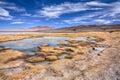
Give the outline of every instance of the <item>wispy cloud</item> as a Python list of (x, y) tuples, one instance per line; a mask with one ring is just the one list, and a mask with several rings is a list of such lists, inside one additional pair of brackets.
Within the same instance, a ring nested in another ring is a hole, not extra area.
[(0, 7), (0, 16), (10, 16), (10, 15), (8, 11)]
[(0, 1), (0, 5), (3, 6), (7, 5), (12, 6), (14, 6), (16, 4), (7, 2), (3, 1)]
[(12, 20), (14, 18), (12, 16), (6, 17), (0, 16), (0, 20)]
[(16, 6), (16, 4), (8, 2), (2, 1), (0, 1), (0, 20), (12, 20), (13, 18), (12, 14), (11, 16), (9, 9), (10, 10), (17, 12), (23, 12), (27, 11), (23, 8), (19, 7)]
[(25, 22), (13, 22), (10, 24), (23, 24)]
[(23, 8), (21, 8), (14, 6), (7, 6), (9, 7), (5, 7), (3, 8), (8, 9), (18, 12), (22, 12), (27, 11)]
[(18, 8), (16, 4), (7, 2), (1, 1), (0, 2), (0, 7), (3, 7), (1, 8), (12, 10), (18, 12), (22, 12), (27, 11), (23, 8), (19, 7)]
[(13, 17), (9, 14), (9, 13), (10, 12), (5, 9), (0, 7), (0, 20), (12, 20)]
[(119, 21), (120, 23), (120, 5), (119, 7), (120, 3), (120, 2), (108, 3), (110, 4), (106, 3), (105, 3), (94, 1), (90, 2), (85, 3), (85, 5), (92, 6), (96, 6), (97, 8), (97, 6), (103, 9), (101, 10), (103, 11), (99, 11), (99, 10), (95, 12), (90, 12), (86, 15), (83, 15), (76, 17), (66, 20), (64, 20), (62, 21), (68, 24), (74, 24), (79, 23), (79, 24), (84, 22), (89, 23), (93, 23), (104, 24), (108, 24), (116, 22), (114, 21)]
[(89, 2), (84, 3), (89, 6), (111, 6), (109, 4), (100, 2), (98, 1), (93, 1)]
[(80, 16), (75, 17), (67, 20), (63, 20), (63, 22), (70, 24), (77, 23), (81, 23), (82, 22), (83, 23), (86, 19), (88, 23), (88, 20), (93, 18), (99, 16), (100, 14), (96, 12), (97, 13), (88, 14)]
[(43, 7), (42, 10), (37, 11), (37, 14), (42, 15), (46, 17), (54, 18), (58, 18), (60, 15), (68, 13), (72, 13), (77, 12), (89, 10), (98, 10), (102, 8), (91, 8), (85, 4), (83, 3), (78, 2), (80, 3), (71, 3), (67, 2), (59, 5), (54, 5), (47, 7)]
[(115, 16), (120, 14), (120, 2), (106, 3), (105, 3), (98, 1), (92, 1), (88, 2), (84, 2), (74, 3), (66, 2), (62, 4), (58, 5), (53, 5), (41, 8), (43, 9), (41, 10), (36, 11), (35, 17), (36, 16), (51, 18), (59, 18), (61, 15), (71, 13), (80, 12), (90, 10), (94, 10), (100, 13), (100, 12), (102, 13), (100, 17), (99, 15), (100, 18), (111, 16)]
[(112, 20), (100, 19), (95, 19), (97, 20), (93, 20), (93, 21), (98, 23), (99, 24), (107, 24), (112, 23)]

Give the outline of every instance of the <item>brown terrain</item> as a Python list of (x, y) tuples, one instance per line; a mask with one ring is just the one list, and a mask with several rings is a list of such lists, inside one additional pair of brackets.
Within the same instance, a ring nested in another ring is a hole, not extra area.
[(62, 32), (97, 32), (95, 31), (99, 32), (112, 31), (116, 31), (114, 30), (119, 31), (120, 31), (120, 25), (92, 25), (84, 26), (80, 25), (82, 26), (77, 26), (69, 27), (61, 28), (50, 30), (51, 31), (46, 30), (43, 32), (47, 31), (45, 32), (56, 32), (56, 33), (60, 32), (64, 33)]
[[(35, 34), (26, 34), (6, 35), (0, 36), (0, 42), (3, 42), (13, 40), (18, 40), (26, 38), (43, 37), (51, 36), (55, 36), (59, 37), (61, 36), (73, 38), (76, 37), (88, 36), (87, 41), (75, 40), (66, 40), (67, 44), (61, 41), (58, 45), (54, 46), (50, 46), (47, 44), (43, 44), (42, 46), (38, 46), (40, 50), (34, 51), (36, 55), (30, 56), (28, 55), (23, 52), (17, 50), (13, 50), (9, 48), (4, 47), (0, 47), (0, 80), (120, 80), (120, 30), (119, 32), (120, 27), (115, 28), (113, 25), (114, 28), (104, 29), (104, 31), (100, 31), (95, 29), (97, 31), (91, 31), (94, 29), (88, 28), (92, 30), (87, 32), (83, 32), (84, 29), (81, 29), (82, 33), (78, 30), (81, 30), (76, 27), (75, 27), (79, 32), (75, 33), (66, 33), (63, 31), (69, 29), (67, 28), (63, 28), (62, 32), (64, 32), (65, 33), (45, 33), (39, 34), (41, 33)], [(46, 61), (46, 60), (50, 62), (47, 64), (39, 64), (42, 62)], [(104, 48), (100, 52), (96, 52), (98, 48)], [(71, 30), (75, 31), (77, 30), (73, 30), (73, 27), (71, 27), (69, 32), (73, 31)], [(61, 55), (66, 55), (65, 58), (60, 58)], [(55, 31), (57, 30), (52, 30)]]
[(27, 28), (15, 29), (1, 29), (0, 31), (5, 32), (3, 31), (7, 32), (10, 31), (11, 32), (15, 32), (13, 31), (17, 32), (21, 31), (19, 32), (23, 31), (21, 32), (28, 31), (38, 31), (49, 30), (54, 29), (56, 28), (45, 26), (36, 26), (38, 27)]

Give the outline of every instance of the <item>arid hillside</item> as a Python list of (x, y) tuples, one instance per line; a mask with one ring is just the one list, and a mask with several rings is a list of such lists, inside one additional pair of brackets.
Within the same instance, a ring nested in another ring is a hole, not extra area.
[(42, 32), (57, 32), (55, 33), (60, 32), (86, 32), (90, 31), (90, 32), (94, 31), (97, 32), (95, 31), (103, 32), (110, 31), (108, 32), (116, 31), (114, 30), (119, 31), (120, 29), (120, 25), (98, 25), (100, 26), (94, 25), (90, 25), (86, 26), (77, 26), (67, 27), (55, 29), (49, 31), (47, 30)]
[(0, 29), (0, 32), (27, 32), (25, 31), (29, 32), (34, 31), (38, 31), (51, 30), (56, 28), (45, 26), (38, 26), (36, 27), (26, 28), (14, 29)]

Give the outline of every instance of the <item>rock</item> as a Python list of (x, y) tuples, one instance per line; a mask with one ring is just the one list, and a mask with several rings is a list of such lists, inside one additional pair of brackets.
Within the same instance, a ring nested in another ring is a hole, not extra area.
[(46, 60), (47, 59), (51, 61), (57, 60), (59, 58), (56, 56), (46, 56)]
[(32, 63), (41, 62), (45, 60), (46, 59), (42, 57), (38, 57), (34, 56), (32, 57), (30, 57), (25, 60)]
[(8, 49), (10, 50), (5, 50), (4, 52), (0, 52), (0, 63), (5, 63), (19, 58), (23, 58), (27, 56), (28, 55), (23, 52), (21, 52), (16, 50), (12, 50)]
[(73, 57), (73, 60), (77, 61), (78, 60), (85, 60), (87, 58), (85, 56), (81, 55), (77, 55)]

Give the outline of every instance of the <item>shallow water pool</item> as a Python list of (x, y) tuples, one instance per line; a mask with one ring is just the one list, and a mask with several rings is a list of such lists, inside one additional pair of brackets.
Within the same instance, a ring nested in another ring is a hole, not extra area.
[[(0, 46), (8, 47), (12, 49), (23, 51), (29, 54), (29, 55), (33, 55), (35, 54), (31, 51), (36, 50), (39, 48), (37, 47), (44, 44), (48, 44), (50, 46), (55, 46), (61, 42), (63, 42), (69, 39), (72, 39), (68, 37), (42, 37), (40, 38), (30, 38), (21, 40), (13, 41), (4, 42), (0, 43)], [(79, 40), (86, 41), (87, 39), (87, 37), (78, 37), (74, 38), (71, 38), (75, 40)]]

